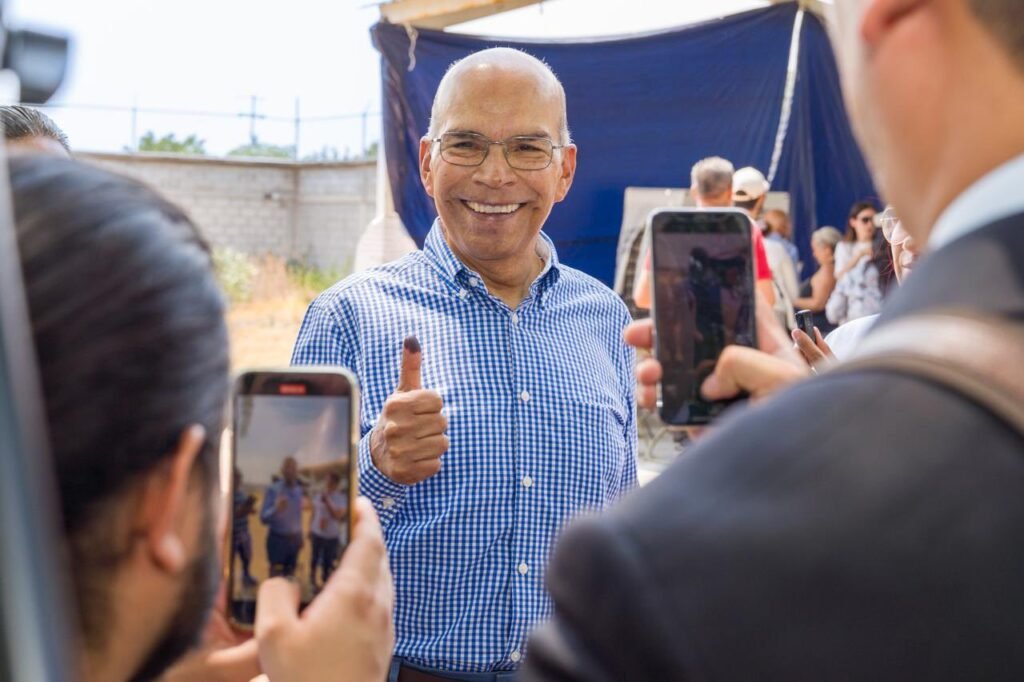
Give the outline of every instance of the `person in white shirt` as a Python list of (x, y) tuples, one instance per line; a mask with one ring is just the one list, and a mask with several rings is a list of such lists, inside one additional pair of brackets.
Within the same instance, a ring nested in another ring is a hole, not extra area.
[[(312, 557), (310, 565), (310, 585), (317, 592), (328, 579), (339, 556), (342, 543), (347, 541), (347, 530), (344, 524), (348, 514), (348, 504), (346, 492), (340, 489), (341, 478), (338, 472), (333, 470), (328, 473), (326, 486), (324, 490), (314, 495), (312, 503), (313, 509), (310, 530), (312, 549)], [(316, 579), (316, 571), (320, 569), (320, 584)]]
[(874, 220), (877, 210), (874, 203), (862, 199), (851, 207), (846, 228), (842, 242), (835, 247), (835, 271), (837, 281), (842, 279), (862, 260), (871, 256), (875, 242), (875, 229)]

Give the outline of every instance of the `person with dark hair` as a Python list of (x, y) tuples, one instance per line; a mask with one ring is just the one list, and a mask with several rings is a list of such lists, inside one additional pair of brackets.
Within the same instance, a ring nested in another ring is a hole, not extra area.
[[(80, 676), (86, 682), (114, 682), (155, 679), (198, 641), (218, 587), (218, 452), (228, 385), (227, 333), (221, 292), (213, 275), (209, 250), (185, 214), (141, 183), (86, 165), (42, 155), (27, 155), (9, 161), (15, 223), (64, 524), (64, 550), (78, 618)], [(371, 506), (361, 503), (359, 524), (338, 576), (319, 597), (326, 605), (298, 616), (298, 595), (287, 581), (267, 581), (261, 589), (256, 641), (210, 659), (199, 679), (210, 680), (226, 665), (242, 680), (264, 671), (277, 680), (381, 679), (390, 653), (390, 582), (381, 534)], [(323, 648), (323, 634), (341, 639)]]
[[(728, 399), (744, 391), (760, 399), (729, 414), (661, 475), (609, 512), (577, 521), (561, 535), (546, 576), (557, 616), (532, 638), (522, 681), (757, 680), (761, 682), (837, 680), (963, 682), (1024, 680), (1024, 439), (1012, 415), (916, 372), (855, 368), (813, 376), (786, 339), (758, 334), (762, 350), (729, 346), (701, 390), (707, 399)], [(891, 338), (907, 326), (949, 310), (992, 321), (1005, 334), (1024, 334), (1024, 36), (1024, 3), (1018, 0), (835, 0), (834, 39), (847, 110), (881, 193), (900, 210), (901, 225), (924, 252), (911, 277), (891, 295), (864, 342)], [(1018, 366), (1021, 359), (968, 330), (969, 347), (990, 369), (979, 380)], [(637, 365), (638, 403), (651, 405), (662, 368), (653, 357)], [(651, 347), (653, 326), (647, 321), (630, 324), (626, 339), (644, 349)], [(944, 369), (926, 353), (922, 363), (932, 371)], [(964, 343), (947, 327), (950, 348)]]
[(240, 470), (235, 466), (233, 474), (234, 478), (233, 521), (231, 543), (232, 555), (238, 557), (242, 565), (242, 583), (247, 587), (255, 586), (257, 582), (250, 569), (252, 557), (252, 539), (249, 524), (249, 517), (255, 513), (255, 496), (245, 493), (242, 488), (243, 478)]
[[(310, 527), (310, 535), (312, 547), (312, 557), (310, 563), (310, 584), (315, 591), (321, 589), (322, 584), (326, 583), (333, 570), (340, 552), (341, 543), (345, 538), (345, 530), (344, 522), (347, 518), (348, 510), (347, 493), (340, 489), (341, 475), (336, 471), (332, 470), (328, 473), (325, 488), (313, 497), (313, 511)], [(317, 584), (316, 575), (317, 569), (320, 569), (321, 583)]]
[(0, 120), (8, 150), (13, 153), (26, 152), (44, 153), (59, 156), (69, 156), (71, 152), (67, 136), (49, 117), (36, 109), (21, 105), (0, 105)]
[(879, 312), (892, 275), (891, 250), (883, 235), (872, 228), (874, 233), (871, 238), (870, 252), (859, 252), (850, 262), (845, 277), (839, 278), (826, 304), (825, 315), (831, 324), (841, 326), (851, 321), (865, 317), (875, 315)]
[(876, 244), (874, 218), (877, 212), (876, 206), (872, 201), (863, 200), (857, 202), (851, 207), (846, 228), (841, 242), (835, 248), (835, 270), (837, 282), (841, 281), (848, 273), (865, 260), (871, 260), (876, 253)]

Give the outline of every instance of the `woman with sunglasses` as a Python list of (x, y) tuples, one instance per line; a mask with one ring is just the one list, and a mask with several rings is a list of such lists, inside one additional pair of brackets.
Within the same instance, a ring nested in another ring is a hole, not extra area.
[(848, 216), (848, 221), (842, 242), (838, 244), (835, 250), (835, 273), (837, 281), (841, 280), (866, 258), (870, 258), (873, 252), (875, 233), (874, 219), (877, 212), (875, 204), (870, 201), (862, 200), (852, 206)]

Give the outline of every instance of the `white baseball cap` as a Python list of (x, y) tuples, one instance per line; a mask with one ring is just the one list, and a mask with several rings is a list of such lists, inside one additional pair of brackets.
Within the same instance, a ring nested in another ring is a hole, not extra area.
[(758, 199), (768, 192), (770, 186), (764, 175), (760, 171), (753, 167), (748, 166), (740, 169), (735, 172), (733, 178), (733, 200), (738, 201), (748, 201)]

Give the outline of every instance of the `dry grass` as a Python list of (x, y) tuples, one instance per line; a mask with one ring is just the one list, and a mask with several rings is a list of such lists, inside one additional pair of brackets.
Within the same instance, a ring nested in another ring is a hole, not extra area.
[(255, 259), (232, 254), (217, 260), (222, 281), (230, 281), (232, 286), (226, 286), (230, 303), (227, 317), (230, 337), (232, 371), (256, 367), (279, 367), (288, 365), (293, 345), (307, 307), (333, 273), (318, 273), (312, 277), (308, 268), (289, 267), (282, 259), (272, 256)]

